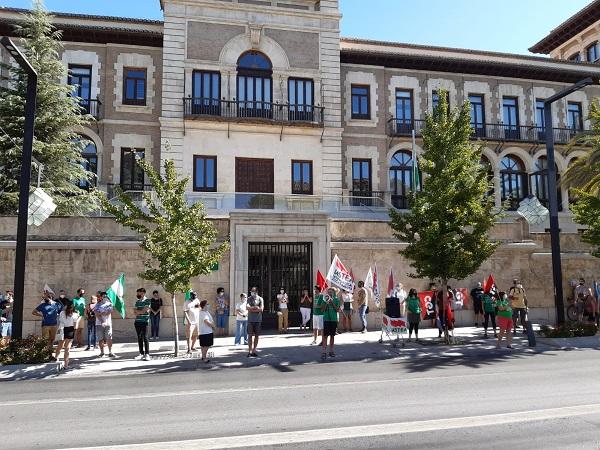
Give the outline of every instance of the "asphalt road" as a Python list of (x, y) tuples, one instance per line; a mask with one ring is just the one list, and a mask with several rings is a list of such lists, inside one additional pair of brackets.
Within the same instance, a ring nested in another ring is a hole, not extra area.
[(465, 356), (459, 352), (441, 353), (418, 359), (396, 359), (362, 362), (331, 362), (307, 365), (226, 369), (211, 368), (177, 373), (10, 382), (0, 384), (0, 449), (109, 447), (162, 449), (247, 447), (337, 449), (341, 448), (488, 449), (525, 448), (600, 449), (600, 353), (596, 350), (573, 351), (545, 351), (540, 353), (480, 351)]

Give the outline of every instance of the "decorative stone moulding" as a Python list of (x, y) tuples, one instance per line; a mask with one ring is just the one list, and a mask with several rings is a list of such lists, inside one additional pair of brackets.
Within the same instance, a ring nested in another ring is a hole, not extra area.
[(260, 45), (260, 43), (262, 32), (262, 25), (251, 23), (249, 24), (250, 38), (251, 44), (253, 49), (258, 49)]

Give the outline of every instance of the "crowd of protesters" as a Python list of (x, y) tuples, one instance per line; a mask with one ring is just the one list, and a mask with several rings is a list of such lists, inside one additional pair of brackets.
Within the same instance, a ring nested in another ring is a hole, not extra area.
[[(41, 318), (41, 335), (51, 345), (58, 342), (53, 354), (56, 361), (63, 355), (65, 369), (69, 367), (71, 348), (84, 347), (84, 329), (87, 337), (85, 351), (99, 350), (99, 357), (116, 357), (112, 350), (113, 338), (112, 316), (114, 306), (106, 292), (99, 291), (87, 298), (85, 289), (79, 288), (71, 300), (63, 289), (56, 298), (50, 290), (44, 290), (40, 304), (30, 313)], [(374, 300), (374, 293), (360, 280), (352, 293), (333, 287), (315, 286), (311, 296), (306, 288), (299, 299), (299, 307), (301, 315), (300, 331), (310, 333), (312, 344), (321, 346), (321, 359), (335, 358), (335, 335), (354, 331), (366, 333), (370, 302)], [(491, 328), (498, 349), (503, 345), (512, 349), (512, 339), (519, 326), (526, 332), (528, 304), (526, 290), (517, 278), (506, 292), (496, 288), (485, 290), (481, 282), (470, 291), (476, 328), (483, 327), (483, 337), (487, 339)], [(231, 304), (224, 288), (218, 288), (214, 303), (215, 317), (211, 314), (209, 301), (200, 298), (196, 292), (190, 292), (184, 303), (184, 322), (188, 354), (200, 350), (201, 360), (210, 362), (209, 350), (214, 344), (214, 336), (226, 336)], [(432, 283), (428, 289), (433, 292), (433, 312), (425, 313), (418, 291), (413, 287), (406, 292), (399, 282), (388, 295), (398, 299), (402, 316), (407, 318), (408, 342), (412, 340), (413, 333), (418, 343), (420, 325), (424, 317), (432, 319), (432, 327), (438, 328), (438, 338), (453, 330), (455, 321), (454, 312), (456, 293), (449, 285), (446, 296)], [(258, 358), (258, 346), (261, 333), (265, 304), (256, 287), (252, 287), (249, 294), (241, 293), (234, 306), (235, 328), (234, 344), (248, 346), (247, 358)], [(156, 289), (148, 299), (144, 287), (136, 290), (136, 299), (130, 311), (133, 315), (139, 353), (136, 359), (151, 360), (149, 340), (159, 340), (163, 302)], [(597, 300), (581, 278), (574, 288), (574, 303), (579, 321), (598, 321)], [(11, 339), (14, 295), (10, 290), (0, 297), (0, 336), (6, 344)], [(283, 286), (276, 296), (278, 330), (282, 333), (289, 333), (289, 297)]]

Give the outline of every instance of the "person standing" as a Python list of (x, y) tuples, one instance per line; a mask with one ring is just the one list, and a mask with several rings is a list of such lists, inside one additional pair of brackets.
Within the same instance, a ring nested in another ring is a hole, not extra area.
[(235, 345), (240, 345), (243, 336), (244, 345), (248, 345), (248, 318), (247, 297), (246, 293), (241, 293), (239, 301), (235, 306), (236, 320)]
[(113, 306), (106, 292), (101, 292), (101, 300), (96, 305), (94, 309), (95, 314), (96, 334), (99, 341), (100, 355), (99, 353), (100, 358), (105, 356), (104, 347), (107, 346), (108, 350), (108, 357), (113, 358), (117, 357), (112, 352), (112, 316)]
[(354, 294), (354, 301), (358, 309), (359, 316), (362, 324), (361, 333), (365, 333), (367, 330), (367, 319), (368, 297), (369, 295), (367, 290), (364, 285), (364, 281), (358, 281), (358, 288)]
[(352, 322), (353, 306), (352, 295), (348, 291), (342, 290), (342, 301), (343, 305), (342, 312), (342, 325), (343, 331), (350, 332), (352, 331)]
[(311, 317), (311, 312), (313, 300), (308, 293), (308, 289), (304, 289), (302, 297), (300, 301), (300, 308), (301, 316), (302, 320), (300, 330), (308, 330), (308, 323)]
[(319, 297), (318, 306), (321, 310), (323, 314), (323, 332), (322, 351), (321, 358), (324, 360), (327, 356), (327, 338), (329, 337), (329, 357), (335, 357), (334, 348), (334, 341), (337, 329), (338, 314), (341, 310), (340, 305), (340, 301), (336, 295), (335, 290), (331, 287), (328, 289), (326, 294)]
[(145, 296), (146, 292), (145, 288), (139, 288), (136, 292), (136, 297), (137, 299), (134, 306), (134, 311), (135, 318), (134, 325), (138, 341), (139, 353), (141, 354), (135, 359), (142, 359), (146, 361), (150, 360), (149, 349), (149, 342), (147, 334), (150, 317), (150, 300)]
[(72, 302), (71, 301), (66, 295), (66, 291), (65, 290), (61, 290), (60, 289), (59, 294), (57, 301), (61, 304), (63, 311), (65, 307)]
[(163, 301), (159, 294), (158, 290), (154, 290), (152, 299), (150, 301), (150, 306), (151, 340), (159, 340), (159, 327), (161, 316), (162, 309), (163, 305)]
[(98, 302), (98, 296), (91, 296), (90, 303), (86, 307), (84, 312), (87, 323), (87, 346), (85, 350), (86, 352), (93, 348), (95, 351), (96, 347), (96, 320), (94, 308), (95, 308)]
[(312, 325), (313, 327), (313, 340), (311, 346), (317, 344), (317, 339), (320, 330), (322, 340), (320, 346), (324, 338), (323, 333), (323, 314), (320, 307), (317, 306), (318, 300), (321, 299), (322, 301), (322, 294), (321, 290), (319, 286), (315, 286), (314, 292), (313, 311)]
[(262, 315), (264, 308), (264, 299), (258, 295), (257, 287), (252, 287), (251, 291), (251, 295), (248, 301), (248, 338), (249, 336), (248, 342), (249, 348), (248, 357), (257, 357), (258, 355), (256, 351), (259, 340), (259, 336), (261, 331), (262, 319)]
[(484, 293), (482, 296), (482, 308), (484, 312), (484, 338), (488, 338), (488, 332), (487, 332), (490, 319), (491, 321), (494, 333), (494, 338), (498, 337), (497, 336), (496, 327), (496, 298), (494, 294), (490, 293)]
[(479, 327), (480, 320), (482, 321), (484, 313), (483, 304), (483, 299), (484, 291), (481, 282), (478, 282), (477, 286), (472, 289), (470, 293), (472, 299), (475, 319), (475, 327)]
[(591, 324), (596, 322), (596, 314), (597, 304), (596, 300), (593, 295), (591, 289), (588, 289), (588, 292), (584, 302), (584, 312), (583, 314)]
[(211, 360), (207, 358), (208, 349), (214, 345), (214, 335), (215, 325), (211, 315), (207, 307), (208, 303), (205, 299), (200, 302), (199, 325), (199, 339), (201, 350), (201, 360), (208, 364)]
[(199, 317), (200, 300), (199, 300), (196, 292), (192, 291), (188, 300), (185, 301), (184, 310), (184, 314), (186, 326), (187, 352), (189, 354), (194, 350), (199, 331), (198, 323)]
[(86, 304), (85, 293), (84, 289), (80, 288), (77, 292), (77, 296), (72, 300), (73, 305), (78, 316), (77, 322), (75, 326), (75, 337), (74, 341), (77, 348), (83, 346), (83, 340), (82, 336), (84, 327), (84, 319)]
[(64, 347), (64, 368), (65, 370), (69, 369), (69, 358), (71, 345), (75, 335), (75, 328), (79, 315), (75, 309), (74, 305), (70, 303), (59, 313), (59, 323), (61, 328), (63, 328), (63, 337), (59, 342), (55, 353), (54, 360), (58, 361), (61, 351)]
[(62, 305), (59, 303), (54, 301), (48, 292), (44, 292), (44, 297), (42, 303), (35, 308), (32, 312), (32, 315), (42, 317), (42, 337), (48, 339), (50, 347), (52, 346), (56, 338), (58, 323), (58, 316), (62, 309)]
[(412, 288), (409, 292), (407, 297), (405, 301), (406, 305), (408, 324), (409, 322), (409, 333), (408, 340), (410, 343), (413, 329), (415, 333), (416, 342), (419, 342), (418, 332), (421, 319), (421, 309), (420, 300), (416, 289)]
[(278, 317), (278, 331), (281, 333), (286, 333), (288, 330), (288, 320), (289, 314), (288, 307), (289, 299), (284, 287), (281, 287), (279, 293), (276, 298), (278, 303), (279, 312)]
[(400, 313), (401, 317), (406, 317), (406, 307), (407, 303), (406, 300), (408, 296), (404, 288), (402, 283), (397, 283), (394, 289), (390, 292), (391, 297), (398, 298), (400, 307), (401, 309)]
[(520, 315), (520, 321), (523, 328), (523, 333), (526, 333), (526, 322), (527, 300), (525, 290), (518, 279), (513, 279), (513, 286), (509, 290), (508, 296), (513, 313), (513, 333), (516, 333), (517, 321)]
[(216, 335), (221, 336), (225, 335), (225, 330), (229, 316), (230, 305), (228, 296), (226, 296), (224, 287), (219, 287), (217, 290), (217, 295), (215, 300), (216, 304), (216, 311), (217, 331)]
[(0, 304), (0, 337), (4, 342), (4, 344), (8, 344), (10, 342), (12, 335), (13, 307), (14, 307), (14, 295), (12, 291), (8, 290), (1, 303)]
[(500, 292), (497, 302), (498, 316), (498, 322), (500, 330), (496, 347), (498, 350), (501, 346), (502, 339), (506, 334), (507, 348), (512, 349), (512, 333), (514, 324), (513, 323), (513, 313), (507, 294), (504, 292)]

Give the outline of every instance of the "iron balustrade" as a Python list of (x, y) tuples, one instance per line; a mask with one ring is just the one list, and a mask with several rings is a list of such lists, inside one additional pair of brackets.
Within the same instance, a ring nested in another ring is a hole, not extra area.
[(107, 196), (110, 200), (116, 197), (119, 190), (130, 196), (133, 200), (138, 201), (142, 201), (142, 192), (149, 192), (153, 190), (153, 185), (149, 184), (137, 183), (126, 183), (118, 184), (109, 183), (107, 186)]
[[(480, 123), (471, 125), (473, 129), (472, 139), (477, 139), (505, 141), (545, 142), (545, 127), (520, 125), (520, 126), (501, 124)], [(414, 128), (416, 136), (421, 136), (423, 128), (425, 127), (425, 120), (410, 120), (393, 118), (388, 121), (388, 134), (391, 136), (410, 136)], [(553, 128), (554, 138), (556, 143), (567, 144), (579, 133), (583, 131), (569, 128)]]
[(183, 99), (184, 105), (184, 118), (212, 117), (233, 120), (255, 119), (275, 122), (294, 123), (304, 123), (322, 127), (324, 118), (324, 107), (305, 104), (291, 104), (256, 101), (229, 100), (209, 98), (197, 98), (189, 97)]
[(83, 99), (81, 98), (77, 100), (81, 109), (81, 114), (89, 114), (97, 120), (101, 119), (100, 118), (100, 111), (102, 104), (99, 99)]
[(350, 201), (352, 206), (357, 206), (380, 207), (385, 204), (384, 199), (385, 192), (381, 191), (354, 191), (350, 191)]

